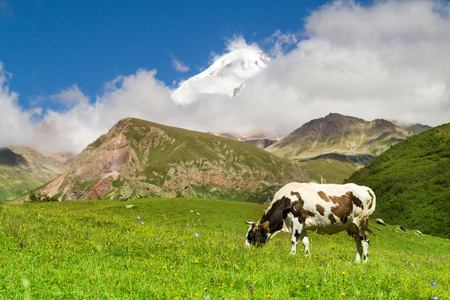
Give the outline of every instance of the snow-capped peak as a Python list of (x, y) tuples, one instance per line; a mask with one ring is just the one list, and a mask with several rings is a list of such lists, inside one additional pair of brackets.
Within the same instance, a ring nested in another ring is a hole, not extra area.
[(270, 57), (263, 52), (255, 45), (248, 45), (245, 47), (233, 50), (217, 58), (211, 66), (201, 73), (185, 81), (181, 82), (178, 88), (172, 92), (172, 97), (175, 102), (182, 104), (188, 104), (197, 100), (201, 95), (208, 94), (217, 94), (226, 95), (233, 97), (240, 92), (248, 79), (255, 75), (265, 68), (270, 63)]

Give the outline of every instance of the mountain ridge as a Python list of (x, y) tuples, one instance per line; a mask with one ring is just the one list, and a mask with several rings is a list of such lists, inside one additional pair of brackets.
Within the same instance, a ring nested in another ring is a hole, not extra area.
[[(307, 171), (311, 179), (318, 182), (340, 183), (354, 172), (388, 149), (392, 146), (419, 132), (429, 128), (421, 124), (400, 126), (383, 119), (378, 119), (367, 121), (357, 117), (347, 116), (337, 113), (331, 113), (324, 117), (311, 120), (268, 147), (265, 150), (281, 157), (300, 162), (303, 169)], [(406, 129), (413, 128), (413, 130)]]
[(270, 146), (265, 150), (283, 157), (294, 159), (310, 159), (322, 154), (331, 153), (348, 155), (359, 154), (366, 154), (375, 156), (381, 153), (394, 144), (413, 134), (405, 129), (401, 128), (386, 120), (380, 119), (369, 121), (354, 117), (346, 116), (336, 113), (331, 113), (325, 117), (309, 121), (283, 138)]
[(108, 132), (86, 147), (72, 162), (67, 172), (42, 189), (37, 192), (64, 200), (103, 199), (123, 200), (149, 196), (170, 197), (181, 196), (219, 198), (249, 200), (266, 201), (280, 184), (290, 181), (306, 181), (309, 177), (294, 163), (283, 159), (250, 145), (205, 133), (191, 131), (127, 117), (115, 124)]

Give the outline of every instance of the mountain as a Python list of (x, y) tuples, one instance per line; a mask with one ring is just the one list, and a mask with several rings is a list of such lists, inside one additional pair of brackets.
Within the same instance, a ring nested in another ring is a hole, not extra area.
[(128, 118), (120, 121), (110, 129), (110, 131), (85, 148), (71, 163), (68, 170), (62, 175), (38, 192), (62, 200), (103, 199), (114, 199), (123, 200), (134, 198), (153, 196), (167, 197), (184, 196), (256, 201), (263, 202), (270, 198), (275, 190), (288, 181), (308, 181), (307, 175), (294, 163), (247, 144), (214, 135), (171, 127), (137, 119)]
[[(372, 159), (386, 150), (391, 146), (414, 134), (414, 132), (404, 129), (388, 121), (381, 119), (370, 121), (335, 113), (331, 113), (325, 117), (310, 121), (267, 148), (265, 150), (284, 158), (301, 161), (305, 170), (310, 169), (309, 175), (313, 180), (340, 183), (358, 168), (364, 165)], [(329, 168), (334, 164), (333, 169)]]
[(213, 94), (226, 95), (230, 97), (236, 96), (244, 87), (247, 80), (254, 76), (267, 67), (270, 62), (271, 58), (258, 48), (254, 46), (247, 47), (234, 50), (218, 58), (209, 68), (197, 75), (182, 82), (176, 90), (172, 92), (172, 97), (175, 102), (182, 104), (189, 104), (199, 99), (202, 95)]
[(0, 148), (0, 203), (8, 201), (37, 188), (52, 180), (65, 171), (70, 160), (74, 155), (70, 153), (63, 153), (43, 154), (30, 147), (25, 147), (6, 147)]
[(406, 228), (417, 229), (425, 233), (450, 238), (450, 123), (449, 123), (410, 137), (401, 143), (395, 145), (374, 159), (363, 168), (357, 171), (346, 181), (366, 185), (372, 188), (377, 196), (377, 208), (373, 216), (381, 218), (388, 223), (404, 225)]
[(261, 149), (264, 149), (268, 147), (277, 141), (280, 138), (270, 137), (269, 137), (262, 133), (257, 134), (239, 135), (227, 133), (220, 133), (214, 135), (220, 136), (239, 141), (249, 144)]

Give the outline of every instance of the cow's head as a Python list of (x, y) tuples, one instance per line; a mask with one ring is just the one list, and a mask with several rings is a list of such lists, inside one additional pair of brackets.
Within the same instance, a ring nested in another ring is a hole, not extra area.
[(250, 245), (254, 245), (262, 247), (269, 239), (270, 235), (269, 226), (269, 222), (267, 221), (261, 224), (252, 222), (245, 222), (248, 226), (248, 230), (245, 242), (246, 247), (250, 247)]

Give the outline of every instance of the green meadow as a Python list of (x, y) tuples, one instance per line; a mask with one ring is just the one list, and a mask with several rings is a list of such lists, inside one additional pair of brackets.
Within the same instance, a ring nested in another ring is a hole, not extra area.
[[(256, 221), (261, 217), (266, 206), (260, 204), (214, 200), (184, 198), (166, 199), (156, 198), (135, 200), (124, 202), (100, 200), (94, 201), (6, 204), (0, 205), (0, 299), (434, 299), (449, 299), (450, 240), (419, 234), (408, 228), (405, 233), (393, 225), (383, 226), (371, 221), (370, 226), (376, 235), (370, 235), (369, 264), (357, 264), (353, 262), (356, 252), (355, 241), (345, 233), (328, 236), (310, 233), (311, 256), (304, 256), (301, 243), (295, 256), (290, 255), (290, 235), (281, 232), (263, 248), (244, 248), (244, 240), (247, 229), (244, 221)], [(125, 205), (135, 205), (131, 209)]]

